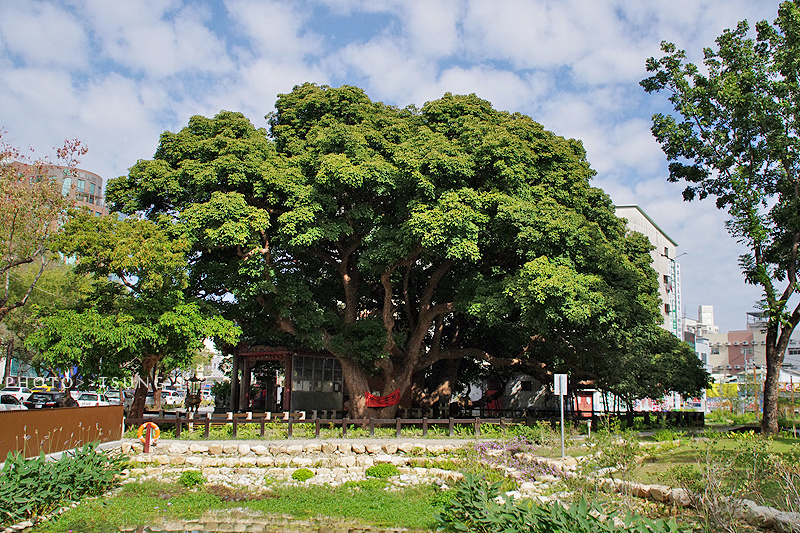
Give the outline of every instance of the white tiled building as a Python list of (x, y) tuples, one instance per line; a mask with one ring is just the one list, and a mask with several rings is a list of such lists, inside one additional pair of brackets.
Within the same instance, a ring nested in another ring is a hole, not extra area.
[(652, 266), (658, 274), (659, 280), (659, 294), (662, 302), (661, 311), (664, 321), (662, 326), (682, 340), (683, 327), (681, 323), (682, 307), (680, 267), (676, 260), (678, 244), (665, 234), (652, 219), (637, 205), (615, 206), (617, 216), (627, 220), (627, 226), (629, 230), (638, 232), (646, 236), (655, 248), (651, 253), (653, 260)]

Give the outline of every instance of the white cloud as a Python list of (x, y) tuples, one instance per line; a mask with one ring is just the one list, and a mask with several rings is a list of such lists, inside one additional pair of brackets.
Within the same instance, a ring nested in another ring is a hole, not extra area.
[(60, 68), (85, 68), (88, 64), (88, 40), (83, 27), (72, 13), (58, 6), (39, 2), (5, 2), (0, 5), (0, 39), (11, 56), (20, 58), (25, 66), (34, 67), (44, 66)]
[(206, 26), (210, 13), (202, 5), (191, 3), (182, 8), (179, 0), (161, 2), (142, 0), (131, 0), (120, 3), (110, 3), (103, 0), (84, 0), (81, 12), (90, 23), (92, 30), (99, 40), (101, 54), (124, 67), (151, 77), (165, 77), (184, 72), (223, 72), (232, 68), (232, 63), (226, 52), (225, 43)]
[(297, 9), (298, 5), (290, 2), (253, 0), (226, 0), (226, 6), (231, 17), (237, 25), (237, 30), (242, 32), (252, 43), (251, 53), (256, 57), (288, 62), (292, 60), (298, 61), (308, 54), (320, 52), (322, 45), (321, 37), (304, 30), (304, 23), (308, 20), (301, 10)]

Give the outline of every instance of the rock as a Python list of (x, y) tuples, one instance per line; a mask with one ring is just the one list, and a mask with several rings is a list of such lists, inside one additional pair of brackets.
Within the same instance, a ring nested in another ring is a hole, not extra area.
[(149, 467), (144, 469), (145, 471), (145, 475), (150, 476), (158, 476), (162, 474), (164, 470), (160, 467)]
[(367, 444), (366, 446), (365, 444), (365, 452), (373, 455), (376, 455), (382, 452), (382, 447), (379, 445), (371, 444)]
[(444, 446), (440, 445), (431, 445), (427, 446), (427, 452), (433, 455), (439, 455), (444, 453)]
[(291, 445), (287, 446), (287, 453), (290, 455), (294, 456), (301, 455), (303, 452), (303, 445), (297, 444), (293, 445)]
[(338, 447), (334, 444), (326, 442), (324, 442), (321, 446), (321, 450), (324, 454), (328, 455), (332, 454), (338, 450)]
[(245, 444), (241, 444), (237, 446), (237, 451), (239, 455), (245, 455), (249, 454), (251, 450), (249, 445)]
[(400, 451), (406, 454), (410, 454), (412, 453), (414, 449), (414, 445), (410, 443), (405, 442), (398, 445), (397, 448)]
[(204, 453), (208, 452), (208, 446), (203, 444), (193, 443), (191, 444), (190, 444), (188, 448), (191, 453)]
[(291, 462), (292, 466), (303, 467), (308, 467), (312, 465), (315, 461), (311, 458), (305, 457), (298, 457), (293, 458)]
[(394, 458), (390, 456), (383, 453), (379, 453), (381, 454), (376, 455), (373, 459), (374, 464), (378, 464), (391, 463), (393, 464), (393, 460)]
[(261, 445), (256, 445), (251, 448), (251, 450), (255, 455), (261, 456), (268, 455), (269, 453), (269, 448), (265, 446)]
[(357, 454), (361, 454), (365, 453), (366, 449), (365, 445), (361, 443), (352, 443), (351, 446), (353, 452)]
[(649, 499), (651, 495), (651, 488), (649, 485), (641, 484), (633, 484), (631, 487), (632, 492), (636, 497), (644, 499)]
[(670, 497), (671, 488), (663, 485), (650, 485), (650, 495), (652, 499), (658, 502), (668, 502)]
[(189, 448), (186, 444), (178, 443), (171, 443), (168, 447), (168, 453), (178, 455), (184, 455), (188, 452)]
[(686, 489), (680, 488), (673, 488), (670, 494), (670, 501), (676, 505), (682, 507), (687, 507), (691, 504), (691, 499), (690, 495)]
[(745, 516), (744, 517), (748, 523), (754, 526), (769, 529), (776, 529), (776, 518), (779, 513), (779, 510), (769, 507), (758, 505), (751, 501), (744, 502), (743, 508)]
[(251, 467), (256, 465), (256, 458), (254, 457), (243, 457), (239, 459), (239, 465), (243, 467)]
[(201, 466), (204, 458), (191, 456), (185, 459), (185, 463), (192, 466)]
[(397, 445), (393, 443), (387, 443), (382, 446), (382, 448), (385, 452), (385, 453), (389, 455), (393, 455), (397, 453), (398, 449)]
[(273, 455), (278, 455), (286, 453), (286, 446), (285, 446), (281, 444), (277, 444), (279, 445), (274, 445), (269, 447), (269, 452)]
[(356, 462), (356, 458), (351, 455), (347, 455), (339, 458), (337, 462), (339, 466), (347, 468), (355, 466)]
[(780, 512), (774, 515), (775, 523), (775, 529), (780, 533), (800, 533), (800, 513), (784, 512)]
[(171, 456), (170, 459), (170, 464), (173, 465), (180, 465), (184, 464), (185, 460), (186, 459), (182, 456)]
[(578, 462), (574, 457), (570, 456), (566, 456), (563, 460), (564, 465), (569, 466), (577, 466)]
[(210, 454), (217, 455), (222, 453), (223, 451), (223, 446), (220, 444), (209, 444), (208, 447), (208, 453)]
[(343, 442), (338, 444), (338, 448), (340, 453), (350, 453), (352, 450), (351, 444)]
[(154, 457), (154, 462), (158, 463), (160, 465), (167, 465), (170, 463), (170, 459), (168, 455), (157, 455), (155, 456)]
[(133, 447), (131, 443), (127, 442), (123, 442), (120, 447), (122, 454), (126, 454), (130, 453)]
[(504, 454), (504, 450), (500, 449), (489, 449), (491, 450), (487, 450), (483, 453), (488, 457), (498, 457)]
[(261, 467), (271, 466), (274, 465), (274, 459), (271, 457), (258, 457), (256, 460), (256, 464)]
[(224, 444), (223, 447), (223, 453), (228, 454), (236, 454), (238, 451), (238, 445), (236, 444)]
[(317, 443), (310, 443), (305, 446), (305, 453), (319, 453), (321, 450), (321, 444)]

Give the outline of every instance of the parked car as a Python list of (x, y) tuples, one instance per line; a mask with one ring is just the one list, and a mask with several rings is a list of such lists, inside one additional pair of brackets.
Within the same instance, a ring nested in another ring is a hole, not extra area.
[(15, 410), (27, 410), (27, 407), (21, 403), (21, 402), (17, 397), (12, 394), (8, 393), (2, 393), (0, 396), (0, 411)]
[(175, 404), (179, 404), (183, 402), (184, 396), (180, 391), (169, 389), (161, 390), (161, 400), (162, 404), (168, 404), (172, 405)]
[(14, 386), (7, 386), (0, 390), (0, 393), (5, 394), (10, 394), (18, 399), (20, 402), (24, 402), (30, 395), (32, 391), (28, 387)]
[(64, 404), (66, 396), (64, 393), (56, 392), (33, 392), (23, 404), (29, 409), (55, 408), (60, 407), (64, 407)]
[(122, 392), (118, 390), (112, 390), (110, 389), (105, 392), (105, 395), (111, 405), (118, 405), (122, 404)]
[(106, 406), (111, 405), (105, 395), (94, 392), (83, 392), (77, 399), (78, 404), (80, 407), (95, 406)]

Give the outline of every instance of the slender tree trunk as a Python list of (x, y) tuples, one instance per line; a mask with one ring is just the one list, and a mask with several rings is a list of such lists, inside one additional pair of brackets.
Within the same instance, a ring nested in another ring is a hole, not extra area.
[(10, 377), (13, 356), (14, 344), (14, 340), (13, 336), (9, 338), (8, 343), (6, 347), (6, 353), (2, 386), (6, 386), (8, 378)]
[(780, 369), (783, 361), (783, 352), (780, 351), (780, 347), (768, 344), (767, 349), (767, 365), (763, 396), (763, 415), (761, 423), (761, 428), (762, 434), (769, 435), (777, 435), (779, 430), (778, 423), (778, 406), (779, 388), (778, 388)]
[(160, 357), (153, 355), (148, 355), (143, 358), (142, 363), (142, 375), (145, 378), (137, 380), (137, 385), (135, 389), (133, 402), (131, 407), (129, 416), (132, 418), (139, 418), (143, 417), (145, 406), (146, 397), (148, 389), (148, 383), (152, 378), (152, 372)]

